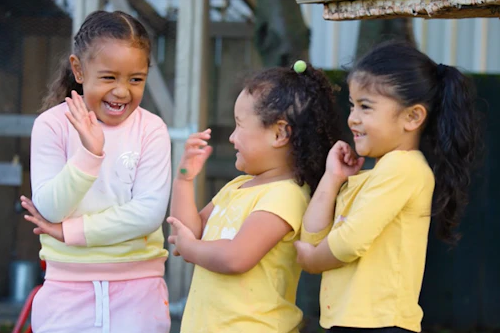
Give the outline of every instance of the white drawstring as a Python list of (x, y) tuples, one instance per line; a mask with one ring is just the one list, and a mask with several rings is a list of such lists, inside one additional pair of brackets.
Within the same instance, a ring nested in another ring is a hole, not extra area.
[(94, 326), (98, 327), (102, 327), (102, 333), (110, 333), (110, 321), (109, 298), (109, 281), (92, 281), (94, 286), (95, 296), (95, 322)]

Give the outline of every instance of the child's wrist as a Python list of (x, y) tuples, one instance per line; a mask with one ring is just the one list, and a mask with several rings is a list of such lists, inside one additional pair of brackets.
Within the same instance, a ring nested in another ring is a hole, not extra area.
[(345, 181), (347, 181), (347, 178), (335, 174), (331, 174), (327, 172), (327, 173), (324, 174), (323, 178), (326, 183), (330, 185), (329, 186), (337, 188), (340, 188)]
[(188, 171), (186, 168), (180, 167), (179, 167), (178, 171), (177, 169), (176, 179), (184, 181), (191, 181), (195, 178), (194, 177), (188, 176)]
[(191, 182), (195, 179), (190, 178), (185, 175), (182, 174), (178, 172), (175, 179), (179, 181), (186, 182)]

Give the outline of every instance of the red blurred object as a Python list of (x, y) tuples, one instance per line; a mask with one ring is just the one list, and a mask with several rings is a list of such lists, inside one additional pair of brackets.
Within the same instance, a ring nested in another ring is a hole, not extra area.
[[(14, 329), (11, 333), (22, 333), (22, 329), (25, 325), (30, 315), (32, 306), (33, 300), (36, 294), (43, 285), (38, 285), (31, 291), (24, 304), (17, 321)], [(40, 265), (41, 268), (44, 272), (46, 269), (46, 262), (41, 260)], [(29, 325), (27, 329), (23, 333), (32, 333), (31, 325)]]

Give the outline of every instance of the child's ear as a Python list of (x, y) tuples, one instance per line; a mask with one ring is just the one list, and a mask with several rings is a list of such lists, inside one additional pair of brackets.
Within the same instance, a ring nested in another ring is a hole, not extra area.
[(71, 54), (69, 58), (70, 63), (72, 71), (75, 77), (76, 82), (80, 84), (84, 83), (83, 82), (83, 72), (82, 65), (80, 60), (76, 55), (72, 54)]
[(406, 113), (405, 118), (405, 127), (404, 125), (405, 130), (411, 132), (420, 129), (423, 125), (426, 119), (427, 115), (427, 110), (422, 104), (418, 104), (408, 108), (405, 112)]
[(274, 125), (274, 130), (275, 138), (273, 142), (273, 147), (278, 148), (282, 147), (288, 144), (291, 133), (291, 128), (289, 124), (285, 121), (284, 120), (280, 120)]

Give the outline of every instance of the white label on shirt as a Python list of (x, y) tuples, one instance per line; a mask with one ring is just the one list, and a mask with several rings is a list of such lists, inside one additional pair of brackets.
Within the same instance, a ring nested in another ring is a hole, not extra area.
[(224, 227), (221, 232), (221, 239), (227, 239), (231, 240), (234, 239), (234, 238), (237, 233), (236, 229), (234, 228), (228, 228)]

